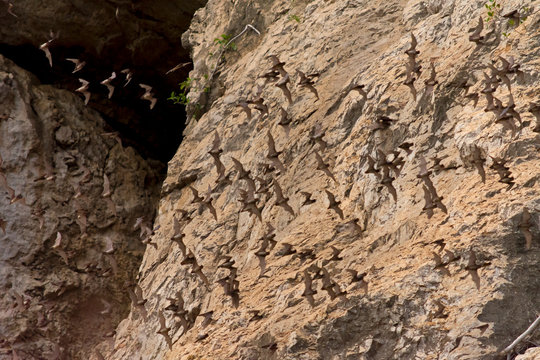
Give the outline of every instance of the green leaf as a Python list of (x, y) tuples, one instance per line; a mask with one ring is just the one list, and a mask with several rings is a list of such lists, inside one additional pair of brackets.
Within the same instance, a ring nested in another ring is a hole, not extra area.
[(288, 17), (290, 18), (288, 19), (293, 20), (299, 23), (301, 22), (301, 20), (299, 16), (293, 14)]

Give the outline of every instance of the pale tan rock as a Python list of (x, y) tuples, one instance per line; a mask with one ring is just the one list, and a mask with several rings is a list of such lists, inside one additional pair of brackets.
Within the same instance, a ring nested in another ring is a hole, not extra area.
[[(205, 112), (190, 120), (183, 143), (170, 163), (155, 224), (161, 227), (155, 238), (158, 248), (147, 247), (138, 281), (148, 299), (149, 322), (144, 323), (135, 310), (120, 324), (111, 358), (188, 359), (491, 359), (527, 327), (531, 316), (539, 309), (539, 264), (539, 140), (529, 124), (513, 139), (484, 109), (486, 102), (483, 94), (476, 108), (465, 103), (464, 91), (455, 85), (473, 71), (475, 80), (469, 91), (481, 91), (484, 66), (499, 56), (514, 56), (525, 73), (523, 80), (512, 80), (512, 94), (524, 123), (535, 120), (525, 109), (540, 90), (537, 56), (540, 46), (537, 30), (538, 12), (497, 42), (506, 25), (496, 29), (486, 24), (489, 44), (476, 50), (466, 31), (487, 14), (483, 4), (460, 0), (452, 2), (346, 1), (211, 1), (195, 15), (191, 28), (181, 39), (191, 51), (195, 67), (190, 77), (213, 89), (209, 94), (191, 91), (189, 113), (192, 117), (198, 105)], [(207, 211), (199, 212), (188, 185), (202, 192), (215, 185), (216, 175), (209, 151), (216, 131), (222, 140), (221, 160), (228, 170), (233, 170), (232, 156), (255, 176), (264, 176), (260, 163), (265, 161), (267, 130), (271, 131), (286, 171), (276, 177), (296, 216), (275, 205), (275, 196), (261, 198), (263, 222), (240, 209), (238, 190), (248, 186), (234, 175), (232, 185), (219, 187), (213, 194), (218, 222)], [(288, 138), (279, 127), (279, 107), (284, 105), (281, 91), (270, 83), (261, 91), (270, 113), (264, 117), (255, 110), (250, 121), (234, 101), (251, 99), (263, 79), (256, 79), (270, 67), (269, 53), (277, 55), (290, 75), (293, 103), (287, 110), (293, 120)], [(187, 333), (174, 324), (169, 334), (174, 344), (171, 351), (158, 333), (157, 314), (179, 290), (188, 309), (214, 310), (215, 323), (202, 330), (197, 322)], [(401, 151), (405, 164), (392, 183), (398, 193), (396, 202), (374, 174), (365, 174), (367, 154), (376, 157), (377, 147), (387, 154), (406, 141), (414, 143), (410, 156)], [(331, 258), (331, 245), (342, 250), (343, 261), (331, 261), (325, 266), (333, 280), (348, 294), (331, 300), (316, 279), (313, 309), (304, 297), (303, 269)], [(431, 220), (422, 211), (424, 203), (417, 156), (421, 152), (431, 166), (433, 155), (460, 167), (431, 174), (432, 182), (449, 213), (436, 209)], [(195, 219), (184, 227), (185, 243), (212, 284), (209, 288), (183, 264), (179, 247), (170, 240), (174, 217), (178, 209), (195, 211)], [(419, 60), (424, 70), (417, 81), (418, 101), (414, 102), (403, 83), (411, 31), (418, 40)], [(219, 266), (219, 255), (230, 254), (238, 270), (240, 304), (236, 309), (217, 281), (229, 273)], [(321, 154), (330, 164), (337, 183), (316, 169), (309, 133), (318, 126), (326, 131), (324, 138), (329, 147)], [(276, 229), (277, 248), (265, 257), (268, 278), (260, 278), (256, 252), (267, 223)], [(449, 277), (435, 268), (432, 252), (440, 250), (432, 242), (442, 238), (459, 259), (448, 264)], [(536, 240), (528, 252), (518, 226), (523, 206), (536, 209), (533, 232)], [(221, 49), (213, 40), (224, 34), (235, 36), (248, 24), (252, 24), (262, 35), (249, 31), (235, 40), (237, 51), (224, 51), (224, 61), (214, 56)], [(489, 156), (506, 158), (516, 184), (509, 191), (498, 179)], [(315, 84), (320, 100), (307, 90), (294, 86), (296, 68), (306, 73), (321, 73)], [(312, 249), (317, 260), (275, 256), (281, 243), (290, 243), (297, 251)], [(479, 290), (466, 269), (472, 247), (479, 263), (491, 263), (479, 269)], [(346, 217), (342, 222), (328, 206), (325, 189), (335, 194)], [(368, 288), (351, 285), (347, 267), (366, 273)], [(481, 148), (487, 180), (483, 183), (474, 165), (474, 145)], [(372, 131), (370, 127), (380, 114), (398, 120), (387, 129)], [(423, 83), (429, 78), (430, 61), (434, 62), (439, 83), (430, 94)], [(343, 223), (358, 217), (364, 224), (361, 236), (344, 230)], [(303, 198), (299, 191), (311, 191), (316, 203), (300, 208)], [(367, 98), (348, 90), (356, 84), (364, 84)], [(495, 95), (506, 103), (508, 90), (501, 84)], [(262, 319), (250, 322), (252, 308), (265, 314)], [(522, 3), (510, 0), (503, 10), (517, 8)], [(437, 300), (445, 307), (437, 317)], [(196, 341), (203, 332), (209, 337)]]
[(527, 350), (524, 354), (516, 356), (515, 359), (518, 360), (532, 360), (540, 358), (540, 349), (539, 347), (535, 347)]

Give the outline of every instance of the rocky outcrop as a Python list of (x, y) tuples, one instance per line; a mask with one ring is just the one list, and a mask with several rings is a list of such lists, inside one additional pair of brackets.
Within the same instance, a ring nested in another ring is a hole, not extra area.
[(135, 278), (144, 247), (133, 227), (137, 217), (144, 217), (147, 223), (152, 220), (159, 189), (161, 166), (159, 162), (145, 160), (131, 147), (125, 147), (97, 112), (86, 107), (78, 97), (71, 92), (40, 84), (35, 77), (0, 56), (0, 189), (2, 196), (0, 203), (0, 288), (0, 359), (88, 359), (90, 351), (108, 336), (112, 336), (117, 323), (127, 315), (129, 298), (123, 286)]
[[(538, 64), (540, 14), (516, 1), (507, 1), (480, 33), (485, 39), (479, 46), (469, 40), (469, 29), (488, 16), (482, 2), (456, 1), (235, 1), (211, 1), (197, 13), (182, 42), (191, 49), (194, 64), (190, 114), (203, 109), (186, 130), (185, 138), (169, 166), (156, 221), (155, 248), (148, 247), (138, 276), (149, 318), (145, 322), (136, 306), (118, 327), (115, 343), (107, 354), (112, 359), (340, 359), (492, 359), (536, 318), (539, 307), (539, 174), (539, 134), (532, 131), (538, 120), (527, 110), (539, 92)], [(490, 74), (489, 65), (502, 66), (499, 56), (515, 59), (523, 74), (508, 75), (515, 107), (511, 107), (510, 89), (501, 83), (493, 95), (509, 106), (521, 115), (521, 123), (514, 119), (515, 133), (503, 127), (487, 104), (483, 72)], [(235, 104), (258, 97), (258, 85), (263, 86), (263, 74), (271, 68), (270, 53), (279, 57), (291, 79), (292, 103), (288, 103), (284, 92), (269, 81), (260, 92), (269, 110), (268, 116), (251, 107), (251, 119)], [(240, 179), (232, 157), (237, 158), (260, 187), (262, 179), (275, 184), (257, 196), (262, 219), (243, 210), (239, 199), (250, 183)], [(415, 101), (404, 81), (412, 31), (418, 41), (416, 61), (423, 67), (414, 84), (418, 93)], [(427, 159), (431, 182), (443, 205), (432, 209), (424, 202), (421, 156)], [(229, 176), (219, 181), (210, 151), (216, 133), (221, 139), (221, 158)], [(284, 170), (268, 169), (268, 132), (273, 136)], [(523, 23), (510, 26), (500, 15), (515, 9), (531, 12)], [(306, 87), (299, 87), (296, 69), (314, 76), (318, 98)], [(190, 186), (202, 193), (217, 211), (217, 221), (207, 207), (195, 202)], [(279, 184), (295, 215), (276, 203), (275, 186)], [(264, 247), (262, 239), (271, 225), (275, 230), (275, 248)], [(305, 277), (313, 277), (314, 306), (306, 299)], [(319, 171), (315, 151), (319, 152), (335, 179)], [(279, 125), (282, 106), (291, 118), (290, 131)], [(234, 41), (234, 47), (222, 48), (249, 23), (262, 33), (249, 29)], [(330, 209), (328, 191), (335, 195), (344, 216)], [(325, 149), (309, 139), (315, 132), (324, 132)], [(353, 282), (347, 268), (366, 274), (363, 281)], [(180, 210), (194, 211), (192, 222), (174, 223), (184, 216)], [(378, 174), (367, 172), (369, 155), (375, 159)], [(312, 192), (315, 202), (305, 206), (302, 191)], [(506, 159), (500, 178), (495, 170), (497, 159)], [(297, 253), (282, 257), (285, 244), (290, 244)], [(530, 229), (533, 241), (528, 247), (522, 229)], [(211, 321), (203, 322), (195, 316), (211, 311)], [(366, 96), (350, 89), (362, 83)], [(200, 264), (209, 284), (193, 268)], [(430, 79), (430, 63), (434, 65), (436, 82)], [(322, 281), (315, 266), (327, 269)], [(530, 221), (522, 220), (525, 207), (531, 214)], [(195, 258), (183, 255), (182, 242)], [(265, 258), (266, 270), (259, 270), (260, 257)], [(235, 264), (222, 266), (229, 255)], [(359, 229), (347, 221), (358, 219)], [(347, 294), (333, 297), (338, 290)]]
[[(44, 81), (74, 91), (79, 85), (66, 56), (89, 60), (84, 77), (93, 83), (92, 98), (87, 108), (74, 93), (47, 85), (0, 56), (0, 190), (5, 194), (0, 213), (0, 358), (137, 359), (493, 359), (538, 317), (540, 280), (539, 113), (533, 105), (539, 102), (540, 4), (510, 0), (489, 11), (481, 1), (251, 0), (214, 0), (189, 3), (164, 1), (65, 1), (45, 2), (17, 1), (9, 12), (0, 12), (1, 51)], [(144, 158), (132, 146), (164, 160), (183, 126), (164, 99), (183, 77), (182, 71), (164, 77), (163, 73), (186, 58), (189, 50), (192, 60), (186, 136), (168, 167), (167, 177), (159, 193), (160, 163)], [(128, 66), (137, 78), (109, 101), (98, 81)], [(537, 358), (538, 331), (516, 347), (509, 357), (524, 360)], [(62, 32), (53, 47), (53, 68), (38, 49), (50, 30)], [(150, 112), (137, 83), (154, 85), (159, 104)], [(195, 15), (179, 49), (180, 36), (193, 11), (206, 3)], [(502, 16), (514, 10), (521, 14), (511, 22)], [(419, 53), (410, 49), (413, 32)], [(471, 31), (481, 18), (483, 29)]]

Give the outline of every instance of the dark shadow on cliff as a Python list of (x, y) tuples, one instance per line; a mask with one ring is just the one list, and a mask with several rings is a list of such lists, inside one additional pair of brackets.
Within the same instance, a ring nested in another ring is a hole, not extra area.
[[(514, 341), (519, 335), (525, 331), (538, 316), (538, 309), (540, 309), (540, 297), (538, 296), (540, 287), (540, 277), (533, 275), (540, 273), (540, 264), (538, 260), (539, 249), (534, 247), (528, 251), (524, 251), (524, 240), (519, 232), (508, 234), (501, 239), (500, 243), (504, 245), (503, 251), (511, 258), (514, 264), (505, 276), (510, 282), (500, 288), (501, 295), (487, 304), (478, 318), (481, 322), (493, 324), (492, 333), (486, 343), (493, 345), (500, 351)], [(515, 349), (517, 353), (523, 353), (531, 344), (524, 340)], [(540, 336), (537, 331), (532, 341), (540, 341)]]
[[(0, 53), (36, 76), (42, 84), (48, 84), (74, 92), (80, 85), (79, 78), (89, 81), (91, 96), (88, 106), (98, 111), (106, 120), (111, 127), (111, 131), (118, 131), (125, 146), (133, 146), (144, 158), (152, 158), (165, 163), (172, 158), (182, 140), (182, 134), (185, 127), (186, 112), (183, 106), (173, 104), (168, 98), (173, 90), (177, 90), (177, 84), (187, 77), (190, 66), (166, 76), (159, 73), (152, 67), (135, 67), (121, 59), (119, 64), (110, 61), (104, 62), (87, 54), (79, 47), (64, 48), (58, 46), (51, 50), (53, 54), (53, 68), (49, 66), (48, 62), (42, 51), (30, 45), (16, 46), (0, 45)], [(155, 107), (151, 110), (148, 102), (140, 98), (145, 91), (139, 86), (140, 83), (152, 86), (157, 100)], [(112, 98), (108, 99), (108, 89), (99, 83), (110, 76), (112, 71), (116, 72), (116, 79), (112, 81), (115, 88)], [(84, 59), (88, 64), (80, 71), (72, 75), (74, 64), (64, 58), (75, 58)], [(119, 72), (127, 67), (133, 72), (133, 78), (125, 88), (125, 76)], [(189, 58), (184, 58), (185, 62), (189, 62)]]

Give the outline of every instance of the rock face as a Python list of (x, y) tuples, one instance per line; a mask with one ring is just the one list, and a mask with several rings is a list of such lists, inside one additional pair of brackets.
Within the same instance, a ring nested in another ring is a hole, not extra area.
[[(0, 260), (0, 342), (2, 359), (89, 359), (89, 353), (127, 314), (129, 300), (123, 283), (134, 279), (144, 248), (133, 229), (137, 217), (146, 217), (147, 222), (152, 219), (159, 190), (159, 164), (146, 161), (130, 147), (124, 147), (99, 115), (93, 110), (87, 108), (76, 94), (38, 83), (37, 79), (0, 55), (0, 190), (3, 195), (0, 204), (0, 246), (2, 250)], [(110, 195), (105, 190), (107, 180), (110, 185)]]
[[(534, 321), (540, 308), (540, 206), (539, 107), (540, 3), (509, 0), (490, 17), (482, 1), (328, 0), (211, 0), (197, 12), (182, 40), (193, 60), (185, 138), (171, 162), (160, 194), (156, 194), (156, 169), (130, 148), (117, 143), (100, 117), (69, 92), (45, 86), (10, 62), (0, 57), (0, 145), (3, 200), (0, 217), (7, 222), (2, 236), (0, 354), (9, 358), (74, 358), (153, 359), (493, 359)], [(98, 3), (70, 1), (58, 16), (77, 8), (76, 24), (91, 13), (93, 31), (85, 44), (65, 36), (58, 50), (82, 46), (99, 57), (115, 53), (116, 23), (124, 20), (130, 52), (120, 52), (118, 59), (127, 59), (152, 46), (157, 35), (129, 23), (132, 18), (160, 24), (166, 40), (180, 35), (173, 26), (178, 2), (103, 2), (103, 18)], [(31, 21), (36, 33), (16, 35), (3, 26), (0, 32), (9, 45), (40, 44), (38, 30), (45, 34), (56, 20)], [(154, 200), (160, 197), (154, 226), (142, 227), (150, 237), (141, 263), (142, 246), (133, 227), (138, 217), (152, 218)], [(536, 359), (539, 332), (513, 349), (520, 360)], [(30, 2), (17, 2), (8, 24), (30, 22)], [(158, 61), (169, 53), (159, 47), (148, 57)], [(510, 23), (502, 16), (518, 9), (521, 18)], [(481, 18), (483, 30), (469, 31)], [(410, 49), (413, 33), (419, 45)], [(116, 252), (107, 254), (110, 239)], [(413, 71), (407, 78), (406, 63)]]
[[(196, 15), (182, 42), (191, 50), (193, 62), (190, 114), (202, 110), (187, 128), (183, 142), (169, 165), (155, 224), (159, 229), (153, 237), (158, 248), (147, 247), (138, 277), (149, 319), (143, 320), (140, 305), (118, 327), (115, 343), (106, 354), (115, 359), (492, 359), (535, 320), (540, 304), (539, 158), (540, 136), (533, 129), (539, 121), (528, 110), (533, 101), (539, 102), (540, 13), (518, 1), (507, 1), (490, 22), (482, 1), (285, 1), (211, 0)], [(239, 200), (252, 184), (232, 161), (238, 159), (258, 188), (267, 180), (269, 189), (256, 195), (262, 218), (244, 211)], [(290, 78), (291, 103), (285, 91), (260, 77), (272, 68), (270, 54), (278, 56)], [(415, 77), (416, 101), (405, 84), (411, 33), (417, 38), (415, 62), (423, 67)], [(209, 153), (216, 134), (220, 137), (226, 180), (218, 179), (215, 163)], [(521, 71), (499, 75), (500, 81), (484, 79), (495, 71), (487, 66), (503, 67), (501, 59), (513, 58)], [(251, 106), (251, 119), (236, 103), (261, 96), (269, 109), (268, 116)], [(510, 25), (500, 16), (515, 9), (530, 14), (521, 24)], [(206, 196), (216, 210), (217, 220), (207, 206), (195, 202), (190, 186)], [(484, 23), (479, 45), (469, 40), (468, 29), (477, 25), (479, 17)], [(313, 75), (317, 96), (307, 85), (300, 87), (297, 70)], [(283, 170), (268, 153), (268, 134), (272, 134)], [(261, 240), (271, 226), (275, 228), (274, 249)], [(313, 278), (313, 305), (309, 303), (304, 279)], [(291, 120), (290, 129), (279, 125), (282, 106)], [(434, 191), (440, 196), (439, 207), (426, 205), (423, 187), (435, 204)], [(344, 217), (329, 207), (329, 192), (335, 196)], [(227, 48), (223, 47), (249, 23), (262, 34), (249, 28)], [(365, 274), (363, 281), (352, 282), (348, 268)], [(321, 170), (315, 154), (319, 153), (334, 179)], [(302, 191), (310, 192), (315, 202), (304, 206)], [(521, 120), (497, 121), (516, 110)], [(275, 196), (278, 184), (291, 209)], [(323, 132), (327, 147), (309, 137)], [(368, 156), (374, 158), (376, 173), (368, 172)], [(191, 212), (192, 222), (182, 221), (181, 210)], [(196, 316), (212, 311), (209, 324)], [(296, 254), (285, 255), (284, 244), (291, 244)], [(259, 270), (260, 257), (265, 258), (266, 270)], [(209, 283), (194, 269), (198, 263)], [(533, 238), (529, 245), (524, 238), (528, 230)], [(184, 255), (180, 241), (194, 257)], [(490, 96), (495, 96), (494, 105), (485, 105)], [(358, 218), (359, 229), (347, 222)], [(427, 160), (427, 170), (421, 166), (421, 157)], [(361, 84), (366, 94), (352, 88)], [(526, 342), (515, 350), (525, 352)], [(226, 264), (228, 255), (235, 265)]]

